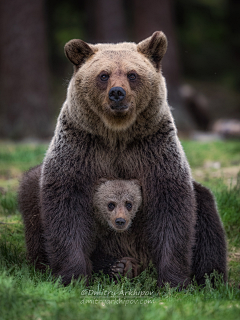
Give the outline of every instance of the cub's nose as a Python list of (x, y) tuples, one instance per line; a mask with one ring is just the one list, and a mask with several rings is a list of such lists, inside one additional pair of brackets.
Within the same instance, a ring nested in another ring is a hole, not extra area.
[(119, 226), (124, 226), (126, 222), (126, 220), (122, 218), (117, 218), (115, 221), (116, 225)]
[(121, 87), (112, 87), (109, 92), (109, 98), (111, 101), (118, 102), (123, 100), (126, 95), (126, 94), (125, 90)]

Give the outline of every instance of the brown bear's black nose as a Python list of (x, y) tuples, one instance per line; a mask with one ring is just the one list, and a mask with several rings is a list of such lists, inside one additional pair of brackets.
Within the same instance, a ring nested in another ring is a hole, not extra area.
[(116, 225), (121, 226), (123, 226), (126, 222), (126, 220), (122, 218), (117, 218), (115, 221)]
[(123, 100), (126, 95), (126, 94), (125, 90), (121, 87), (112, 87), (109, 92), (109, 99), (115, 102), (119, 102), (119, 101)]

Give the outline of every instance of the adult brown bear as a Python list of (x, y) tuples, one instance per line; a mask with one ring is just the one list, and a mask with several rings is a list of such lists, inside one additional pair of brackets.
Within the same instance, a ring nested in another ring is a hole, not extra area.
[[(77, 278), (81, 275), (90, 276), (95, 264), (102, 261), (102, 265), (111, 265), (123, 257), (135, 258), (145, 265), (152, 261), (157, 269), (159, 286), (168, 281), (172, 286), (187, 284), (194, 275), (199, 284), (204, 283), (204, 273), (210, 274), (214, 269), (223, 274), (226, 281), (226, 245), (224, 233), (212, 195), (208, 190), (192, 180), (190, 168), (177, 136), (176, 128), (168, 105), (165, 81), (161, 71), (161, 61), (166, 51), (167, 43), (165, 35), (161, 32), (155, 32), (152, 36), (139, 43), (99, 44), (91, 45), (79, 40), (72, 40), (65, 45), (65, 53), (74, 66), (74, 73), (68, 87), (67, 97), (59, 116), (54, 136), (41, 166), (33, 169), (24, 176), (19, 193), (20, 208), (24, 218), (28, 255), (33, 262), (37, 257), (37, 266), (41, 267), (41, 263), (47, 263), (56, 275), (60, 275), (66, 284), (70, 282), (72, 277)], [(139, 180), (142, 187), (142, 210), (138, 212), (128, 232), (132, 250), (122, 245), (121, 234), (111, 233), (101, 244), (98, 239), (92, 204), (95, 183), (101, 178), (112, 179)], [(118, 248), (109, 255), (105, 250), (110, 244)], [(121, 257), (115, 255), (121, 253)]]

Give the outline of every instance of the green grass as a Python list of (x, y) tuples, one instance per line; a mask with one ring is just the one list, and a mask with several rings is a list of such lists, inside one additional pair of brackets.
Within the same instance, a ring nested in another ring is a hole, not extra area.
[(188, 158), (189, 163), (192, 168), (200, 167), (204, 165), (208, 161), (216, 162), (220, 162), (222, 167), (237, 165), (240, 165), (240, 141), (218, 141), (206, 142), (186, 141), (182, 141), (183, 148)]
[(234, 245), (240, 246), (240, 176), (238, 173), (237, 185), (229, 189), (227, 186), (223, 185), (222, 186), (220, 181), (218, 187), (212, 187), (212, 190), (214, 193), (218, 204), (219, 210), (225, 229), (227, 235), (229, 240)]
[[(67, 287), (62, 286), (60, 279), (55, 279), (49, 270), (45, 273), (41, 273), (26, 262), (23, 226), (21, 218), (17, 208), (17, 198), (16, 194), (19, 178), (22, 172), (41, 162), (46, 151), (47, 144), (0, 144), (0, 320), (29, 319), (37, 320), (44, 319), (102, 319), (168, 319), (172, 320), (179, 319), (240, 319), (240, 218), (240, 177), (232, 177), (234, 182), (229, 187), (221, 173), (215, 179), (204, 169), (205, 161), (220, 162), (222, 168), (226, 168), (240, 165), (240, 141), (220, 141), (208, 143), (201, 143), (190, 141), (184, 141), (183, 146), (192, 168), (198, 170), (202, 170), (201, 182), (212, 190), (216, 198), (219, 210), (227, 235), (229, 246), (229, 280), (226, 286), (218, 279), (213, 289), (210, 279), (207, 279), (206, 287), (202, 289), (193, 284), (184, 290), (171, 289), (168, 285), (161, 289), (156, 287), (156, 272), (153, 267), (144, 272), (132, 281), (124, 278), (117, 284), (113, 283), (105, 275), (94, 275), (88, 289), (84, 284), (84, 279), (75, 280)], [(138, 296), (133, 295), (134, 291)]]
[(47, 144), (39, 144), (31, 143), (27, 144), (15, 143), (0, 143), (0, 162), (1, 174), (6, 174), (8, 169), (15, 168), (24, 171), (33, 166), (39, 164), (42, 160), (47, 149)]

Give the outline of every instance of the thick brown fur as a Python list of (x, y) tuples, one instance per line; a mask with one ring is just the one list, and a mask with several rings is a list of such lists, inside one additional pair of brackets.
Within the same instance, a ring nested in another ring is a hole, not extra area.
[(227, 249), (224, 231), (222, 224), (218, 215), (216, 205), (213, 196), (209, 190), (198, 183), (194, 182), (194, 186), (197, 202), (197, 221), (195, 229), (196, 229), (196, 239), (193, 251), (193, 257), (192, 276), (195, 276), (198, 284), (204, 284), (205, 280), (205, 274), (210, 275), (215, 269), (218, 273), (223, 275), (223, 280), (227, 282)]
[[(197, 280), (201, 284), (203, 272), (209, 273), (213, 269), (222, 270), (226, 279), (226, 254), (224, 233), (215, 206), (212, 195), (206, 190), (194, 189), (190, 169), (178, 138), (174, 122), (168, 105), (165, 81), (161, 71), (161, 60), (166, 50), (167, 44), (166, 38), (162, 32), (155, 32), (153, 36), (137, 44), (131, 43), (89, 45), (74, 39), (65, 46), (66, 55), (74, 65), (74, 73), (69, 85), (66, 99), (59, 116), (54, 136), (44, 159), (39, 180), (40, 186), (37, 205), (40, 209), (40, 218), (47, 260), (55, 275), (61, 275), (66, 284), (70, 282), (72, 277), (90, 276), (94, 265), (103, 255), (110, 264), (124, 257), (137, 258), (145, 268), (150, 260), (155, 264), (158, 274), (158, 285), (168, 282), (173, 286), (187, 284), (191, 278), (193, 269)], [(129, 180), (138, 179), (142, 187), (142, 208), (133, 221), (130, 232), (116, 233), (102, 237), (101, 248), (97, 240), (97, 234), (92, 207), (94, 187), (100, 178)], [(27, 195), (32, 181), (28, 173), (22, 182), (19, 199), (24, 221), (30, 221), (36, 206), (36, 196)], [(117, 103), (109, 100), (109, 90), (114, 87), (122, 87), (126, 94), (121, 102)], [(211, 242), (213, 243), (206, 256), (201, 250), (193, 249)], [(212, 241), (216, 231), (220, 237), (220, 244)], [(27, 252), (33, 258), (39, 256), (39, 252)], [(210, 256), (218, 251), (214, 264)], [(211, 224), (215, 225), (215, 232), (209, 232)], [(32, 233), (31, 228), (25, 223), (27, 232)], [(202, 262), (201, 268), (197, 269), (197, 260)], [(121, 112), (115, 109), (116, 106), (125, 109)], [(208, 224), (204, 224), (202, 220), (208, 217)], [(205, 206), (205, 195), (209, 200)], [(29, 239), (36, 239), (31, 235), (27, 235)], [(219, 221), (216, 226), (215, 220)]]
[(25, 228), (25, 238), (27, 250), (27, 256), (30, 262), (35, 264), (36, 268), (43, 270), (46, 268), (47, 262), (47, 258), (44, 246), (43, 230), (42, 225), (40, 214), (40, 195), (39, 191), (40, 187), (39, 182), (42, 166), (40, 165), (31, 169), (25, 173), (22, 179), (19, 190), (19, 208), (22, 214)]

